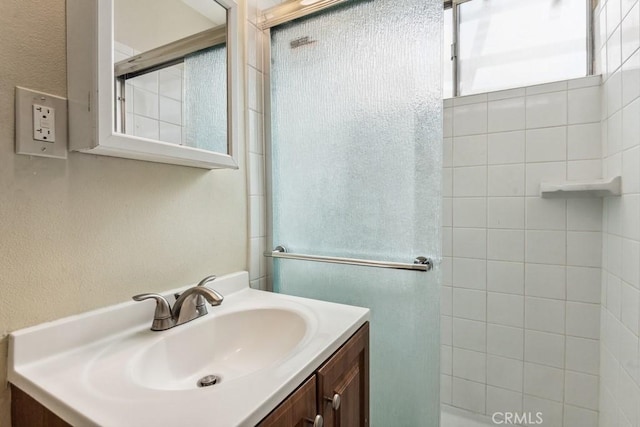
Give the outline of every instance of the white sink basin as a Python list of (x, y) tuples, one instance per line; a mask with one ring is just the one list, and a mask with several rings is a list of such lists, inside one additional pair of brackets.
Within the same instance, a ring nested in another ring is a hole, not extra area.
[[(9, 337), (9, 380), (72, 425), (115, 427), (188, 425), (192, 427), (207, 426), (254, 426), (292, 392), (368, 320), (370, 312), (366, 309), (253, 290), (248, 287), (248, 273), (242, 272), (220, 277), (209, 285), (225, 297), (222, 305), (208, 308), (210, 314), (166, 331), (150, 332), (154, 308), (152, 303), (137, 303), (132, 301), (14, 332)], [(213, 386), (197, 387), (198, 379), (211, 374), (219, 375), (222, 379)], [(183, 288), (166, 293), (182, 292)]]
[(185, 390), (197, 388), (198, 380), (207, 375), (215, 375), (220, 378), (216, 384), (221, 384), (270, 366), (288, 356), (302, 340), (308, 329), (307, 321), (299, 314), (286, 309), (264, 308), (260, 309), (238, 311), (211, 318), (193, 325), (193, 327), (183, 330), (175, 328), (135, 356), (130, 367), (133, 379), (144, 387), (162, 390)]

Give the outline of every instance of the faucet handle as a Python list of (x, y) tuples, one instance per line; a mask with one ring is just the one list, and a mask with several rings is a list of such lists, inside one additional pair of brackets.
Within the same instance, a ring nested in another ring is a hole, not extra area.
[(136, 301), (143, 301), (149, 299), (153, 299), (157, 302), (151, 329), (153, 331), (157, 331), (169, 329), (173, 326), (173, 320), (170, 305), (164, 297), (158, 294), (150, 293), (146, 293), (133, 296), (132, 299)]
[[(196, 304), (195, 302), (197, 312), (201, 316), (207, 314), (206, 302), (203, 296), (199, 295), (196, 298)], [(197, 286), (199, 287), (203, 286), (209, 282), (216, 280), (216, 275), (209, 275), (204, 278), (199, 282)]]
[[(203, 286), (207, 283), (212, 281), (216, 279), (218, 277), (215, 275), (211, 275), (207, 276), (199, 282), (196, 286)], [(176, 300), (180, 297), (181, 294), (179, 293), (175, 293), (174, 296)]]
[(203, 286), (207, 283), (212, 281), (216, 279), (216, 275), (209, 275), (201, 280), (198, 284), (197, 286)]

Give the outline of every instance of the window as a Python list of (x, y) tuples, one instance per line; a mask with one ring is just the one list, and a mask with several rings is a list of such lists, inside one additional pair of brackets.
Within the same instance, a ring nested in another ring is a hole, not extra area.
[(444, 96), (465, 95), (585, 76), (589, 73), (588, 57), (590, 25), (589, 0), (454, 0), (451, 8), (445, 9), (445, 31), (450, 31), (444, 37), (446, 55), (454, 50), (450, 46), (452, 41), (457, 40), (457, 58), (449, 59), (450, 69), (450, 84), (444, 83)]

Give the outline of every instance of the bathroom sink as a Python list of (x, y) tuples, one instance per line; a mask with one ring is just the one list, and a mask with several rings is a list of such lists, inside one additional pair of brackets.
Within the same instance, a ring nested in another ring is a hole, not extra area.
[(216, 384), (221, 384), (270, 366), (288, 356), (303, 339), (308, 328), (305, 319), (299, 314), (290, 310), (273, 308), (238, 311), (209, 318), (183, 329), (177, 328), (164, 335), (139, 353), (131, 362), (130, 369), (133, 380), (145, 387), (161, 390), (187, 390), (199, 387), (198, 381), (206, 376), (213, 375), (217, 377)]
[[(219, 426), (254, 426), (290, 394), (369, 319), (368, 309), (324, 302), (250, 289), (247, 272), (238, 272), (217, 278), (210, 286), (225, 297), (220, 306), (209, 307), (207, 315), (164, 331), (150, 331), (155, 306), (131, 301), (13, 332), (9, 340), (9, 380), (71, 425), (104, 426), (188, 425), (192, 427)], [(197, 384), (204, 376), (219, 376), (215, 384), (202, 387)], [(164, 297), (169, 299), (193, 286), (165, 292)]]

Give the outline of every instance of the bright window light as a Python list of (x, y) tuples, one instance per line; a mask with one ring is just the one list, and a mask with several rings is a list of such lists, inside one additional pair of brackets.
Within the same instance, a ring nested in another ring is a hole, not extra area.
[[(582, 0), (473, 0), (459, 5), (459, 87), (460, 95), (465, 95), (587, 76), (587, 2)], [(445, 39), (445, 51), (450, 50)]]

